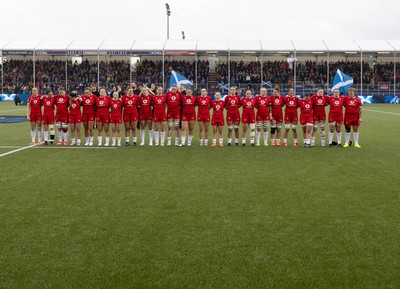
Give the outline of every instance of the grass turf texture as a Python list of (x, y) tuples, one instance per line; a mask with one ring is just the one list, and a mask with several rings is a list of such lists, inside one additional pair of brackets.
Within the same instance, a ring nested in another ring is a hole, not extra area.
[[(28, 149), (0, 158), (2, 173), (0, 179), (0, 288), (330, 288), (400, 288), (399, 210), (400, 206), (399, 155), (396, 150), (399, 133), (400, 105), (369, 105), (365, 107), (360, 134), (361, 149), (350, 148), (346, 149), (317, 147), (310, 149), (289, 147), (285, 148), (199, 147), (195, 137), (193, 148), (123, 147), (114, 150)], [(0, 146), (15, 145), (25, 146), (29, 141), (29, 123), (0, 124)], [(9, 104), (0, 103), (0, 115), (7, 115), (1, 111), (14, 108)], [(399, 115), (370, 112), (366, 109), (399, 113)], [(14, 149), (1, 149), (1, 153)]]

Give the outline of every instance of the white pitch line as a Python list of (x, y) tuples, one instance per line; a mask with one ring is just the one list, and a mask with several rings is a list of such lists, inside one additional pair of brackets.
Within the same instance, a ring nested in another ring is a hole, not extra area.
[(0, 153), (0, 158), (5, 156), (11, 154), (27, 149), (32, 148), (36, 146), (38, 146), (38, 144), (33, 144), (35, 145), (31, 145), (19, 148), (15, 150), (1, 154)]
[(0, 149), (17, 148), (21, 148), (23, 146), (0, 146)]
[(82, 147), (64, 146), (41, 146), (39, 147), (35, 147), (38, 149), (117, 149), (117, 147)]
[(26, 110), (26, 108), (21, 108), (23, 109), (19, 109), (5, 110), (0, 110), (0, 113), (4, 112), (19, 111)]
[(383, 111), (376, 110), (366, 109), (362, 109), (365, 111), (375, 112), (387, 114), (396, 115), (400, 115), (400, 113), (387, 112)]

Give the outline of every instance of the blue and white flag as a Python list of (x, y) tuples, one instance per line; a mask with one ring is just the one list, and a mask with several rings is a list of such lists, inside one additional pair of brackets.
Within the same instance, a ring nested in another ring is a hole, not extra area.
[(186, 78), (182, 75), (173, 70), (172, 70), (170, 78), (170, 87), (174, 86), (172, 85), (176, 85), (179, 87), (182, 83), (184, 86), (185, 87), (192, 86), (192, 83)]
[(0, 99), (3, 101), (14, 101), (15, 99), (16, 94), (2, 94), (1, 96), (0, 94)]
[(226, 90), (229, 91), (229, 84), (218, 83), (218, 88), (222, 90), (222, 91)]
[(335, 89), (340, 89), (338, 90), (344, 94), (342, 95), (346, 95), (348, 90), (353, 84), (353, 79), (349, 76), (345, 74), (338, 69), (333, 81), (332, 86), (332, 91)]
[(262, 81), (262, 85), (264, 86), (268, 86), (268, 87), (272, 88), (272, 82), (270, 81), (264, 82), (266, 81)]

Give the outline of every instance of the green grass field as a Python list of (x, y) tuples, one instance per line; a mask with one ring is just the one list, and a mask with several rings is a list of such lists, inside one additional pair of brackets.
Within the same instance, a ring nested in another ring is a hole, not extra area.
[[(285, 148), (199, 147), (195, 138), (193, 147), (122, 147), (115, 149), (51, 149), (44, 147), (27, 149), (0, 158), (0, 288), (218, 288), (369, 289), (400, 288), (400, 156), (398, 149), (400, 130), (400, 105), (365, 105), (360, 135), (361, 149), (318, 147), (311, 149), (289, 147)], [(3, 146), (25, 146), (30, 142), (29, 123), (0, 124), (0, 154), (14, 150)], [(10, 103), (0, 103), (0, 115), (24, 115), (24, 110), (10, 111), (16, 108)]]

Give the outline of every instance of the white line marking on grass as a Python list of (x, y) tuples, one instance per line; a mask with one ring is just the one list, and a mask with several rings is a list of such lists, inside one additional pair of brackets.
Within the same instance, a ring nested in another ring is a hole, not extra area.
[(21, 148), (23, 146), (0, 146), (0, 149), (17, 148)]
[(19, 148), (15, 150), (1, 154), (0, 153), (0, 157), (1, 157), (11, 154), (27, 149), (32, 148), (36, 146), (38, 146), (38, 144), (33, 144), (35, 145), (31, 145)]
[(38, 149), (117, 149), (117, 147), (79, 147), (57, 146), (41, 146), (39, 147), (35, 147)]
[(4, 110), (0, 110), (0, 113), (5, 112), (18, 111), (22, 111), (27, 109), (25, 108), (20, 108), (22, 109), (18, 109)]
[(387, 112), (383, 111), (376, 110), (366, 109), (362, 109), (365, 111), (375, 112), (387, 114), (396, 115), (400, 115), (400, 113)]

